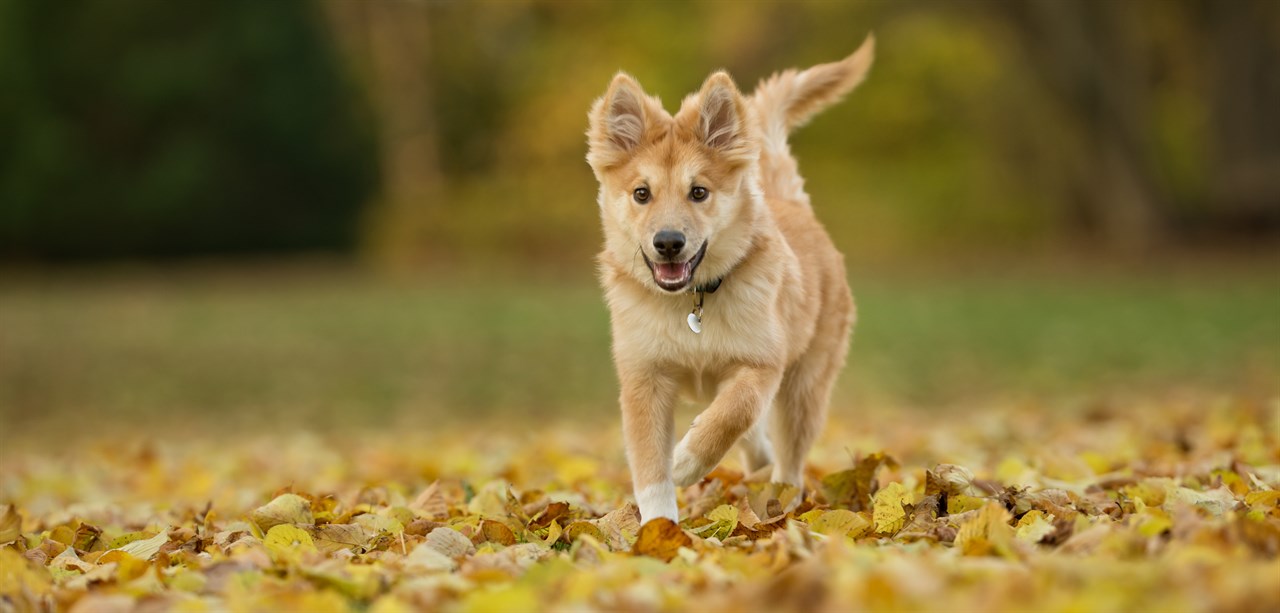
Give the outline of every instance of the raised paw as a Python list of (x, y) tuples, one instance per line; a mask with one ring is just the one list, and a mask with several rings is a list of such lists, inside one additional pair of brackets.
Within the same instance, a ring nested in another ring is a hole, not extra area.
[(684, 440), (677, 446), (674, 453), (674, 462), (672, 470), (673, 481), (677, 487), (685, 487), (698, 482), (714, 468), (714, 464), (704, 461), (688, 450)]

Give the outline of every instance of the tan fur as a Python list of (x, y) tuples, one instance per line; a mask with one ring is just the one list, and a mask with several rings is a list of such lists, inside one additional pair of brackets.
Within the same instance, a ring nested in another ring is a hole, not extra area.
[[(643, 520), (677, 516), (674, 485), (693, 484), (711, 470), (735, 443), (742, 442), (750, 469), (773, 463), (772, 480), (803, 486), (803, 460), (823, 424), (832, 386), (844, 362), (855, 312), (841, 255), (815, 217), (786, 141), (787, 133), (861, 83), (872, 61), (874, 41), (870, 39), (843, 61), (778, 74), (764, 81), (750, 98), (742, 95), (726, 73), (716, 72), (671, 115), (631, 77), (620, 73), (590, 111), (588, 161), (601, 185), (598, 197), (606, 245), (599, 257), (601, 277), (611, 314), (614, 359), (620, 382), (624, 432), (636, 496)], [(705, 255), (682, 291), (667, 291), (658, 286), (645, 260), (661, 261), (652, 239), (660, 230), (679, 230), (688, 244), (672, 262), (693, 261), (692, 253), (705, 242)], [(673, 412), (681, 391), (698, 399), (715, 394), (678, 445), (674, 441)], [(695, 299), (689, 288), (723, 278), (719, 291), (705, 295), (702, 334), (694, 334), (685, 323)], [(693, 185), (708, 188), (710, 197), (696, 203), (689, 194)], [(632, 191), (641, 186), (650, 190), (650, 201), (637, 204)]]

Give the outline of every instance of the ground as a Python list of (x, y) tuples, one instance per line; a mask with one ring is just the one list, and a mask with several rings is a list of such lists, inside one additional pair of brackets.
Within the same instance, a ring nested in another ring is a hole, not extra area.
[[(105, 281), (23, 279), (0, 285), (0, 414), (7, 424), (0, 487), (0, 610), (466, 610), (595, 609), (662, 610), (1276, 610), (1280, 605), (1280, 324), (1277, 283), (1269, 274), (1186, 274), (1083, 280), (1078, 273), (1046, 279), (902, 279), (864, 283), (862, 321), (850, 368), (865, 373), (838, 392), (830, 425), (810, 459), (806, 492), (796, 511), (780, 513), (794, 492), (740, 471), (735, 457), (680, 495), (681, 522), (639, 525), (630, 495), (608, 370), (603, 313), (589, 285), (531, 284), (517, 293), (445, 283), (373, 282), (290, 272), (286, 277), (183, 272), (183, 284), (125, 271)], [(566, 391), (542, 382), (558, 366), (575, 385)]]

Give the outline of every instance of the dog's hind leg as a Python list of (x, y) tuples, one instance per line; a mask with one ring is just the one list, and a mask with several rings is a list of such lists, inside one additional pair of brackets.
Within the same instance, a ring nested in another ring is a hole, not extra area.
[(836, 324), (830, 334), (816, 336), (808, 352), (786, 371), (772, 413), (770, 438), (773, 444), (775, 460), (771, 481), (790, 484), (804, 488), (803, 469), (808, 452), (824, 425), (831, 393), (847, 352), (849, 323)]
[(742, 459), (747, 473), (753, 473), (772, 464), (774, 460), (771, 445), (768, 436), (768, 420), (767, 416), (760, 416), (738, 443), (742, 451)]

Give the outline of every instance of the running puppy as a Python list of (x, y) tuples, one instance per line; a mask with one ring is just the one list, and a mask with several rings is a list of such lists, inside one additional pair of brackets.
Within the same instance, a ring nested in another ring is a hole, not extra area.
[[(588, 161), (600, 185), (598, 199), (606, 242), (598, 263), (609, 309), (627, 453), (642, 522), (661, 517), (678, 520), (676, 487), (694, 484), (716, 466), (735, 442), (742, 441), (749, 470), (772, 464), (772, 480), (803, 487), (803, 460), (823, 424), (832, 386), (844, 363), (855, 312), (842, 257), (815, 216), (787, 142), (788, 133), (859, 85), (873, 62), (874, 40), (870, 37), (848, 58), (801, 71), (788, 70), (763, 81), (752, 95), (744, 97), (726, 72), (716, 72), (671, 115), (630, 76), (620, 72), (589, 112)], [(681, 392), (697, 397), (713, 389), (715, 398), (676, 445), (672, 413)]]

